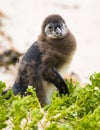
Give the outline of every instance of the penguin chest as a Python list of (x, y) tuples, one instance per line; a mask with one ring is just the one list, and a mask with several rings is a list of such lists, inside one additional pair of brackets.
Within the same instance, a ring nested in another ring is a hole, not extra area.
[(70, 58), (65, 60), (65, 61), (58, 69), (58, 71), (62, 77), (63, 79), (65, 77), (68, 69), (71, 63), (72, 59), (72, 57), (70, 57)]

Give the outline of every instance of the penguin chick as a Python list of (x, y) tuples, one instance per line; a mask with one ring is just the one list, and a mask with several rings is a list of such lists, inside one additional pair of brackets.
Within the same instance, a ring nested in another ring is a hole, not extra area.
[(29, 85), (33, 86), (36, 90), (36, 93), (39, 100), (42, 106), (43, 106), (48, 103), (49, 103), (49, 100), (54, 90), (56, 89), (58, 90), (60, 94), (69, 94), (68, 88), (63, 78), (65, 72), (64, 70), (62, 74), (62, 69), (67, 68), (71, 61), (74, 53), (76, 49), (76, 42), (75, 38), (68, 28), (64, 20), (60, 15), (54, 14), (55, 15), (50, 15), (44, 20), (42, 25), (41, 32), (36, 42), (32, 44), (23, 57), (19, 68), (17, 77), (14, 84), (12, 88), (15, 95), (19, 94), (24, 95), (25, 92), (28, 86)]

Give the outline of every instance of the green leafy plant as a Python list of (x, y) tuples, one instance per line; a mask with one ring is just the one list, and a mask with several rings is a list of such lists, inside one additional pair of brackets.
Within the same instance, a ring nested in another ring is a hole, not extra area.
[[(2, 92), (6, 87), (6, 85), (2, 82), (0, 82), (0, 128), (1, 130), (4, 128), (9, 128), (13, 130), (41, 130), (39, 129), (46, 130), (95, 130), (100, 130), (100, 73), (94, 73), (94, 74), (90, 76), (90, 84), (87, 84), (84, 88), (80, 86), (79, 82), (74, 85), (73, 85), (72, 81), (66, 81), (67, 84), (69, 88), (70, 93), (69, 97), (68, 95), (62, 95), (62, 97), (58, 94), (60, 93), (56, 91), (51, 99), (51, 104), (47, 105), (43, 108), (41, 108), (40, 104), (37, 98), (35, 91), (32, 87), (29, 87), (27, 91), (31, 94), (29, 95), (24, 97), (20, 97), (20, 95), (14, 96), (11, 90), (6, 94), (2, 96)], [(10, 94), (12, 95), (10, 99), (8, 100), (4, 99)]]

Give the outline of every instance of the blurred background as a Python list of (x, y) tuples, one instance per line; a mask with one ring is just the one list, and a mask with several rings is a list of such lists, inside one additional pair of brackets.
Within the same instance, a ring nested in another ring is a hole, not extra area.
[(4, 81), (9, 86), (11, 86), (14, 81), (16, 74), (18, 62), (18, 57), (22, 56), (26, 51), (31, 44), (36, 40), (37, 40), (37, 37), (40, 33), (41, 26), (42, 22), (47, 15), (57, 13), (55, 14), (60, 14), (65, 20), (69, 29), (70, 29), (76, 38), (77, 42), (77, 50), (73, 59), (73, 61), (69, 69), (67, 71), (66, 69), (66, 74), (72, 72), (76, 73), (79, 77), (81, 81), (81, 82), (85, 83), (89, 82), (89, 76), (95, 72), (99, 72), (100, 70), (100, 0), (0, 0), (0, 80)]

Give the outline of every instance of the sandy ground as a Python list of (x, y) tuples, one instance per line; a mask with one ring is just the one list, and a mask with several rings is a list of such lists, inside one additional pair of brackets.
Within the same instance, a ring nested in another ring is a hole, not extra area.
[[(82, 82), (86, 83), (87, 81), (88, 83), (89, 75), (90, 75), (95, 72), (99, 72), (100, 70), (100, 0), (0, 0), (0, 10), (4, 12), (5, 14), (9, 16), (9, 20), (4, 20), (6, 32), (12, 37), (14, 45), (20, 52), (25, 52), (30, 45), (36, 40), (38, 35), (39, 35), (42, 22), (47, 15), (55, 13), (62, 15), (66, 21), (67, 24), (69, 28), (73, 33), (75, 36), (77, 40), (77, 50), (72, 63), (68, 71), (66, 69), (66, 73), (68, 72), (72, 72), (72, 71), (78, 74)], [(15, 71), (11, 71), (5, 72), (5, 70), (4, 69), (0, 69), (0, 79), (10, 85), (13, 83), (15, 75)], [(12, 68), (16, 70), (15, 66)], [(5, 42), (2, 44), (6, 44)]]

